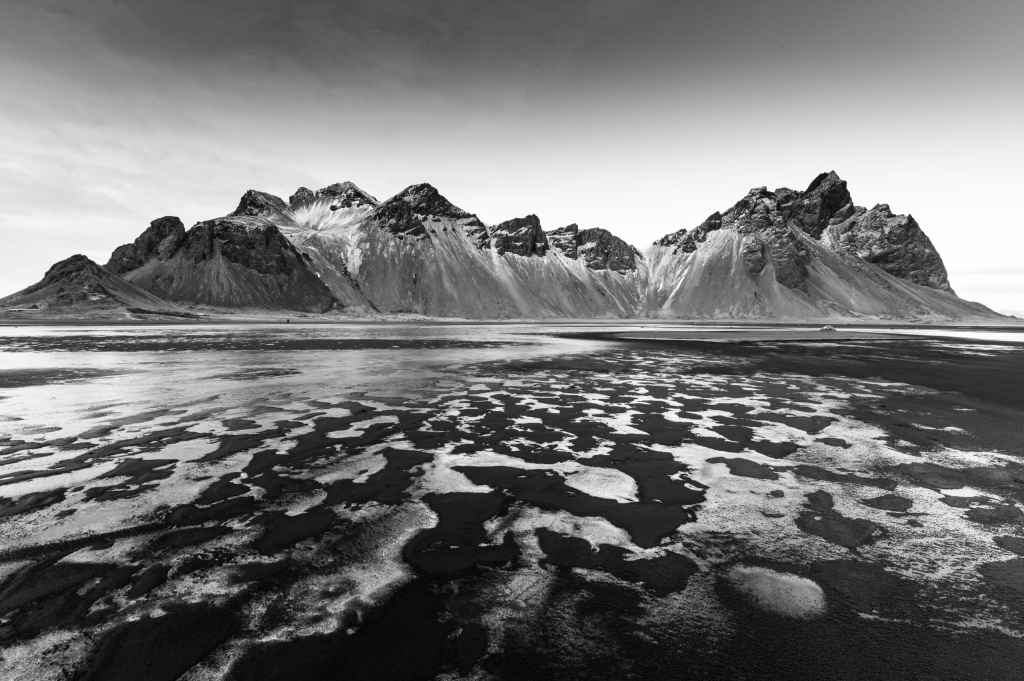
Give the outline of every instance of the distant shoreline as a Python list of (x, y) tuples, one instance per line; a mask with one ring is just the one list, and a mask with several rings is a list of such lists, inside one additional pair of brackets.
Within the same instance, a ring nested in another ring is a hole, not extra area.
[(585, 318), (480, 319), (404, 316), (356, 317), (323, 317), (279, 316), (253, 317), (240, 315), (236, 318), (228, 315), (191, 318), (174, 317), (155, 319), (136, 318), (128, 319), (43, 318), (29, 319), (0, 318), (0, 327), (63, 326), (67, 327), (162, 326), (286, 325), (428, 325), (451, 326), (494, 325), (537, 325), (550, 324), (588, 326), (618, 326), (623, 325), (661, 327), (686, 326), (709, 327), (729, 326), (763, 328), (783, 328), (794, 327), (809, 329), (829, 326), (839, 329), (874, 327), (882, 329), (932, 329), (988, 331), (1024, 330), (1024, 319), (1008, 317), (1004, 323), (995, 324), (989, 319), (976, 321), (919, 321), (872, 319), (842, 319), (787, 320), (738, 318), (706, 319), (673, 319), (640, 317), (628, 318)]

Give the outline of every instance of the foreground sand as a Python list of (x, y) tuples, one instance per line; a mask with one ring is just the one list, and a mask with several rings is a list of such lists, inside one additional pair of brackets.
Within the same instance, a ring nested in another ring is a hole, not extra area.
[(846, 679), (920, 675), (927, 678), (1016, 679), (1024, 661), (1024, 511), (1024, 453), (1019, 425), (1024, 414), (1024, 346), (815, 331), (627, 331), (596, 335), (593, 330), (461, 325), (413, 326), (43, 330), (0, 337), (0, 644), (4, 679), (201, 679), (632, 678)]

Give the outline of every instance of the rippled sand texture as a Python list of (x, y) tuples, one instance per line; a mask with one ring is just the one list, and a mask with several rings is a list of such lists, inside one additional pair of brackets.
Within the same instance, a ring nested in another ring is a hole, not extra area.
[(525, 327), (361, 326), (357, 328), (216, 327), (18, 332), (0, 340), (0, 679), (627, 679), (631, 678), (814, 679), (889, 678), (1018, 679), (1024, 662), (1024, 345), (919, 339), (741, 343), (553, 337)]

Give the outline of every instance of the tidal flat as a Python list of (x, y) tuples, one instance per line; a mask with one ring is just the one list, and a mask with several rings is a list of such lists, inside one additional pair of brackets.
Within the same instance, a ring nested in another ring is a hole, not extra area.
[(13, 680), (416, 679), (1019, 679), (1024, 660), (1024, 333), (911, 335), (903, 331), (605, 325), (395, 324), (0, 328), (0, 678)]

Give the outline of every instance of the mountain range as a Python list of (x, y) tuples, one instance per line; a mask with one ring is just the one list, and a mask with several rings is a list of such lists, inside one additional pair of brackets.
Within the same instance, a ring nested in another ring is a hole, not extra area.
[(314, 314), (408, 314), (466, 318), (577, 318), (622, 317), (798, 319), (881, 318), (885, 319), (962, 320), (999, 317), (985, 306), (960, 299), (951, 288), (941, 257), (912, 215), (895, 215), (885, 203), (869, 209), (855, 205), (845, 182), (834, 171), (818, 175), (805, 190), (754, 188), (726, 211), (713, 213), (699, 225), (668, 234), (641, 251), (603, 228), (568, 225), (546, 230), (534, 214), (490, 225), (453, 204), (429, 184), (415, 184), (383, 202), (348, 181), (313, 190), (301, 186), (287, 200), (261, 191), (247, 190), (231, 213), (186, 227), (176, 216), (157, 218), (133, 242), (118, 247), (103, 267), (79, 255), (54, 265), (41, 282), (0, 300), (0, 311), (91, 316), (180, 315), (212, 310), (287, 311)]

